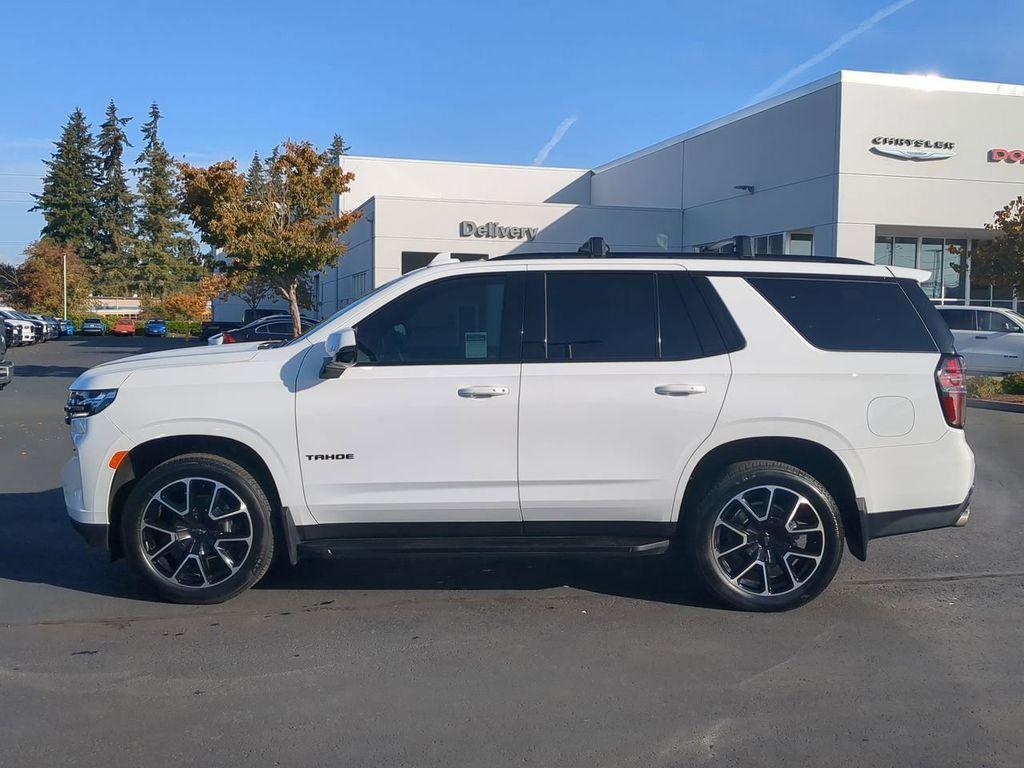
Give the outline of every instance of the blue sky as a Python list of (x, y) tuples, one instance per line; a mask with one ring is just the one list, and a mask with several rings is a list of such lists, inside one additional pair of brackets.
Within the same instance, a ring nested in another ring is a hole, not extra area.
[(139, 149), (138, 130), (152, 99), (164, 112), (163, 134), (171, 152), (198, 164), (235, 156), (245, 165), (255, 149), (264, 152), (286, 137), (324, 144), (338, 131), (358, 154), (530, 164), (561, 130), (545, 160), (548, 165), (591, 167), (738, 109), (791, 72), (783, 91), (843, 68), (938, 74), (969, 79), (1024, 83), (1024, 17), (1019, 0), (899, 0), (779, 3), (767, 0), (580, 2), (334, 2), (290, 1), (58, 2), (6, 3), (0, 46), (0, 260), (19, 261), (22, 248), (38, 235), (42, 218), (26, 210), (59, 129), (74, 106), (82, 106), (95, 128), (110, 98), (129, 116), (133, 160)]

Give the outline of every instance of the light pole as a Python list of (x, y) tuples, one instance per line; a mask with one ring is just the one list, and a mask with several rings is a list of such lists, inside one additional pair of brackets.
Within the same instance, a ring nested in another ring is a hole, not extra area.
[(66, 248), (62, 250), (63, 288), (63, 318), (68, 319), (67, 296), (67, 250)]

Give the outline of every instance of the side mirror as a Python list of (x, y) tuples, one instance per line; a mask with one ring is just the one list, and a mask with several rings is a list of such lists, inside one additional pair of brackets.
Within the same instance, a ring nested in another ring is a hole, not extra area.
[(330, 333), (324, 343), (324, 349), (328, 358), (321, 369), (320, 378), (325, 379), (334, 379), (340, 377), (345, 370), (355, 365), (357, 358), (357, 351), (355, 330), (351, 328), (344, 328), (340, 330)]

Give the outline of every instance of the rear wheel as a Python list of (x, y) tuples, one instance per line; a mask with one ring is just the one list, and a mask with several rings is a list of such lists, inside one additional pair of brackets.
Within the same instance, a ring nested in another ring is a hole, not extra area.
[(688, 551), (702, 582), (717, 598), (738, 609), (757, 611), (782, 611), (802, 605), (817, 596), (831, 582), (841, 561), (844, 539), (841, 518), (835, 501), (823, 485), (801, 469), (776, 461), (751, 461), (731, 465), (705, 495), (689, 519)]
[(249, 588), (265, 574), (272, 560), (274, 545), (270, 503), (261, 485), (241, 466), (223, 457), (207, 454), (191, 454), (165, 461), (143, 477), (135, 486), (127, 499), (122, 520), (122, 539), (129, 562), (162, 597), (173, 602), (204, 604), (223, 602)]

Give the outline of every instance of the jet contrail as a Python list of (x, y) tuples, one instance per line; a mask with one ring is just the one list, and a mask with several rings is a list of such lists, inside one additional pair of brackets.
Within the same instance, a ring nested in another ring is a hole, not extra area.
[(814, 66), (832, 55), (853, 40), (871, 29), (886, 18), (914, 2), (916, 0), (899, 0), (876, 12), (867, 19), (851, 30), (842, 35), (821, 51), (787, 72), (753, 97), (748, 106), (772, 95), (786, 84), (806, 70)]
[(549, 154), (562, 139), (566, 133), (577, 120), (577, 116), (573, 115), (563, 120), (558, 126), (547, 143), (540, 149), (533, 161), (533, 165), (542, 165), (546, 160)]

